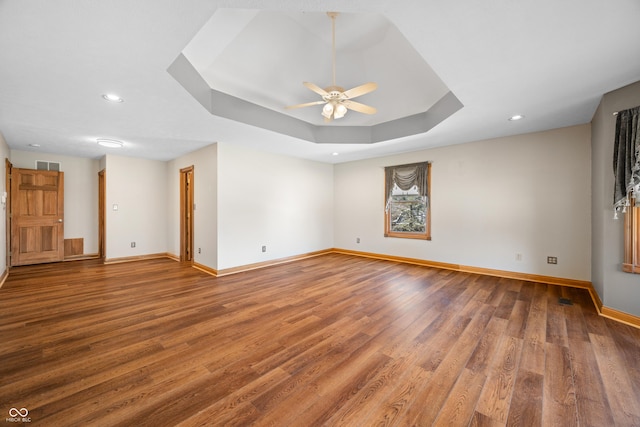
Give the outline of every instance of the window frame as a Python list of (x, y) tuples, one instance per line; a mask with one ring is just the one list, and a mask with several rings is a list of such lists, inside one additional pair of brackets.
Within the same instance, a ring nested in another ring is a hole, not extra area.
[(632, 193), (629, 196), (629, 205), (626, 210), (624, 217), (624, 259), (622, 265), (622, 270), (627, 273), (640, 274), (640, 204), (636, 206), (636, 201)]
[[(384, 192), (385, 196), (384, 205), (384, 222), (385, 226), (384, 231), (384, 237), (426, 240), (431, 240), (431, 162), (426, 161), (418, 163), (426, 163), (427, 167), (427, 199), (425, 209), (425, 232), (400, 232), (392, 231), (390, 223), (391, 219), (390, 209), (387, 205), (388, 200), (386, 198), (388, 191), (386, 179), (385, 178)], [(397, 167), (407, 166), (405, 165), (399, 165)]]

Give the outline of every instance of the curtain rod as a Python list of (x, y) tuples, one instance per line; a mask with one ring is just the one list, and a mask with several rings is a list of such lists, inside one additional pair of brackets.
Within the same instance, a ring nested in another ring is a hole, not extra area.
[[(616, 111), (612, 113), (614, 114), (612, 115), (617, 116), (619, 113), (619, 111)], [(639, 106), (630, 108), (628, 109), (639, 108), (640, 106), (640, 104)], [(621, 111), (625, 111), (627, 110), (623, 110)]]

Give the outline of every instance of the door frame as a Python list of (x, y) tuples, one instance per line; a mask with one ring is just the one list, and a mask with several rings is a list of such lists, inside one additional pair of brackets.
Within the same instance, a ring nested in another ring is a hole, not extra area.
[(194, 263), (194, 211), (195, 207), (194, 200), (194, 165), (180, 169), (180, 261)]
[(6, 267), (8, 271), (11, 267), (11, 245), (12, 241), (11, 239), (12, 235), (11, 210), (11, 174), (13, 166), (9, 159), (5, 157), (5, 192), (3, 196), (5, 196), (6, 204), (5, 202), (6, 225)]
[(103, 169), (98, 172), (98, 256), (103, 262), (106, 258), (106, 170)]

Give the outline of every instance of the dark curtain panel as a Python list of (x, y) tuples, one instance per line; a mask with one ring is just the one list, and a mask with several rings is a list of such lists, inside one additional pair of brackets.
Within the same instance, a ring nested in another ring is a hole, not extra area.
[(413, 186), (417, 187), (418, 192), (428, 204), (428, 172), (429, 162), (422, 163), (385, 167), (386, 195), (386, 205), (389, 206), (394, 186), (395, 183), (401, 190), (406, 191), (410, 190)]
[(614, 199), (614, 207), (617, 212), (624, 209), (624, 207), (629, 205), (628, 196), (630, 192), (638, 192), (640, 183), (640, 106), (621, 111), (617, 114), (614, 147), (614, 152), (613, 165), (615, 178)]

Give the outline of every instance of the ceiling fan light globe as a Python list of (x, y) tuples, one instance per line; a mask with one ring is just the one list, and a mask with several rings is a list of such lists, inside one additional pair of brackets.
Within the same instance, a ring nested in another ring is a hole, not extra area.
[(334, 112), (334, 107), (332, 103), (328, 103), (326, 104), (325, 104), (322, 110), (322, 116), (323, 116), (328, 119), (331, 118), (331, 117)]
[(342, 104), (338, 104), (335, 109), (334, 112), (334, 118), (337, 119), (344, 117), (345, 113), (346, 115), (347, 110), (346, 106)]

